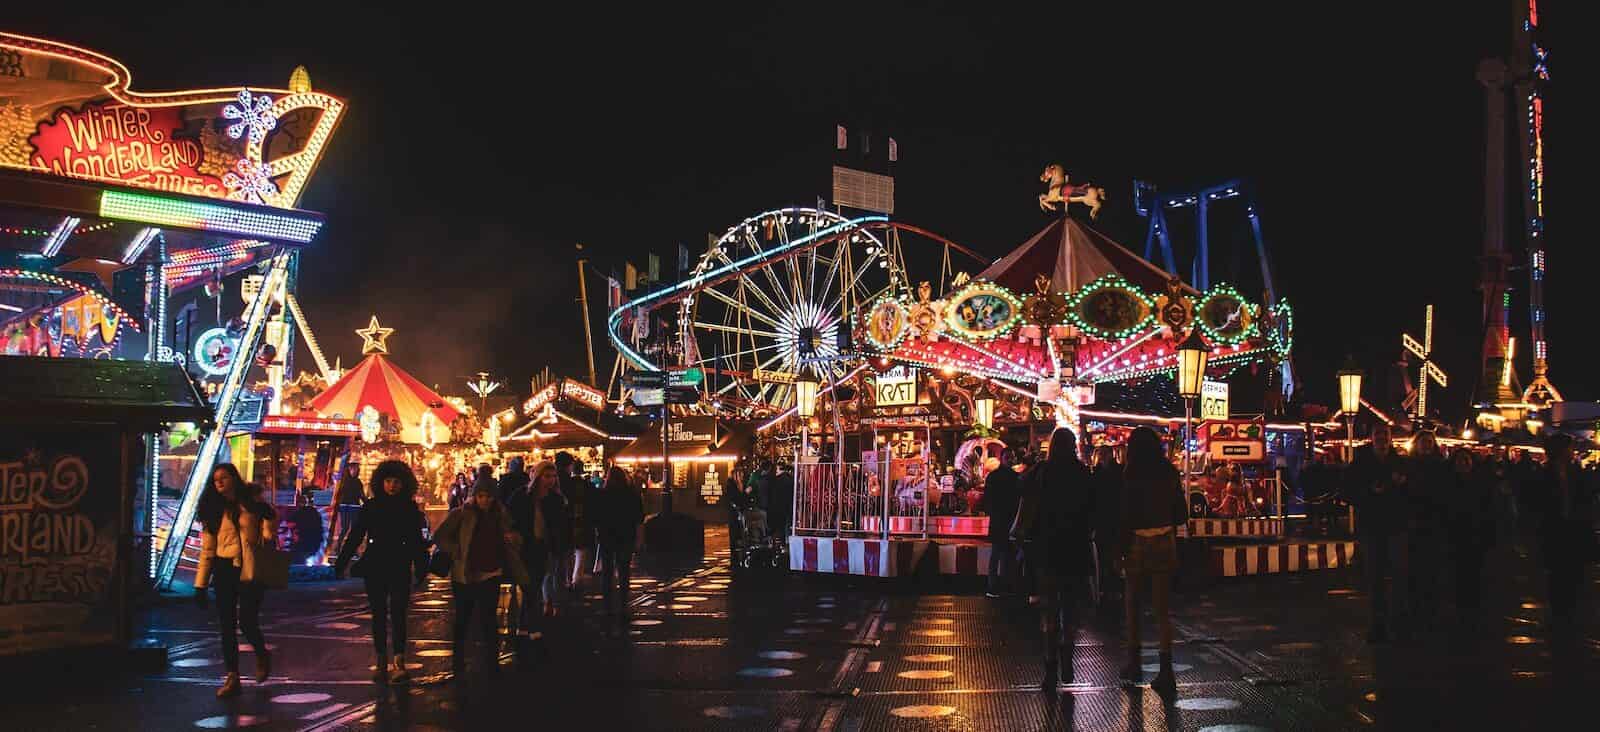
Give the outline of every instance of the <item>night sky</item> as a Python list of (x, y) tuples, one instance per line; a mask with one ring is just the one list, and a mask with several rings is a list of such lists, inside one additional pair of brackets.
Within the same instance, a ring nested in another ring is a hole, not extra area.
[[(1482, 95), (1473, 74), (1480, 59), (1509, 49), (1511, 1), (1478, 0), (1444, 15), (1395, 9), (1393, 3), (1273, 4), (1246, 11), (1201, 4), (1126, 3), (1112, 16), (1087, 3), (1036, 3), (1014, 13), (908, 11), (802, 3), (722, 12), (661, 3), (643, 12), (598, 2), (552, 12), (540, 3), (514, 17), (459, 2), (385, 15), (302, 3), (246, 12), (221, 4), (133, 4), (89, 17), (61, 10), (31, 18), (6, 10), (5, 28), (89, 46), (124, 61), (146, 92), (218, 85), (283, 86), (295, 64), (307, 65), (315, 88), (348, 99), (351, 108), (300, 204), (329, 216), (325, 236), (302, 257), (301, 300), (326, 350), (351, 364), (360, 357), (356, 329), (373, 313), (398, 330), (389, 343), (394, 358), (424, 380), (460, 394), (465, 376), (487, 368), (526, 392), (528, 377), (544, 366), (576, 376), (584, 370), (572, 245), (584, 242), (605, 271), (654, 250), (672, 270), (678, 241), (699, 252), (706, 238), (754, 212), (827, 196), (835, 124), (899, 143), (896, 216), (997, 257), (1049, 223), (1036, 206), (1039, 170), (1052, 161), (1107, 188), (1112, 198), (1096, 227), (1141, 252), (1146, 224), (1130, 208), (1133, 177), (1172, 186), (1241, 177), (1254, 180), (1279, 290), (1297, 306), (1296, 364), (1311, 400), (1336, 400), (1332, 372), (1348, 351), (1372, 371), (1395, 359), (1402, 329), (1420, 337), (1425, 303), (1437, 304), (1436, 347), (1452, 381), (1439, 404), (1464, 416), (1481, 337), (1475, 258), (1481, 247)], [(1600, 383), (1590, 366), (1588, 282), (1598, 262), (1579, 197), (1585, 151), (1571, 141), (1596, 121), (1561, 90), (1591, 88), (1592, 53), (1567, 24), (1567, 2), (1542, 7), (1555, 82), (1547, 108), (1548, 326), (1554, 381), (1571, 398), (1595, 398)], [(1214, 280), (1253, 269), (1238, 205), (1215, 209)], [(602, 377), (612, 361), (602, 331), (603, 281), (590, 280)], [(1527, 311), (1519, 304), (1513, 323), (1525, 332)]]

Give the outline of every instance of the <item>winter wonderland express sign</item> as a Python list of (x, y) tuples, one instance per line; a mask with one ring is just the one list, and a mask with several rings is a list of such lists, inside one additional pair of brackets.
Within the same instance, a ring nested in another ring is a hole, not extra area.
[(0, 555), (0, 655), (113, 642), (116, 633), (117, 613), (114, 600), (118, 509), (119, 434), (80, 428), (52, 431), (33, 427), (0, 429)]
[(184, 125), (177, 107), (142, 108), (115, 104), (85, 104), (80, 111), (62, 107), (51, 119), (39, 124), (37, 133), (28, 139), (35, 151), (31, 159), (32, 166), (58, 175), (114, 181), (132, 186), (214, 197), (226, 197), (227, 190), (221, 177), (200, 172), (206, 156), (198, 134), (183, 138)]

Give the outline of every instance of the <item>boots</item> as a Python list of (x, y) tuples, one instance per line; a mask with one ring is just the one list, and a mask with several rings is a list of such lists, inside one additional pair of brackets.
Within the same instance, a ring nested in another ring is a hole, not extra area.
[(1172, 664), (1172, 656), (1170, 651), (1166, 651), (1159, 654), (1159, 670), (1157, 676), (1151, 681), (1151, 688), (1161, 693), (1170, 694), (1175, 691), (1175, 676)]
[(1059, 662), (1058, 666), (1059, 670), (1058, 677), (1061, 684), (1071, 684), (1075, 682), (1075, 676), (1073, 664), (1073, 646), (1070, 644), (1064, 644), (1061, 648), (1058, 656)]
[(230, 672), (225, 676), (224, 683), (220, 686), (216, 692), (217, 698), (227, 698), (235, 696), (239, 694), (241, 690), (239, 675), (234, 672)]
[(1139, 645), (1135, 641), (1130, 647), (1128, 661), (1121, 670), (1119, 674), (1121, 681), (1128, 685), (1135, 685), (1143, 682), (1143, 672)]
[(1044, 659), (1044, 671), (1043, 678), (1040, 685), (1041, 691), (1051, 692), (1057, 690), (1059, 679), (1059, 658), (1055, 655), (1051, 654), (1047, 654)]
[(377, 655), (372, 678), (373, 682), (380, 684), (385, 683), (388, 678), (388, 659), (383, 653)]
[(408, 673), (406, 669), (403, 654), (396, 653), (393, 659), (392, 666), (389, 675), (389, 681), (392, 683), (400, 683), (406, 681), (409, 677)]
[(270, 675), (271, 663), (271, 655), (264, 646), (256, 650), (256, 668), (255, 681), (258, 683), (263, 683), (267, 681)]

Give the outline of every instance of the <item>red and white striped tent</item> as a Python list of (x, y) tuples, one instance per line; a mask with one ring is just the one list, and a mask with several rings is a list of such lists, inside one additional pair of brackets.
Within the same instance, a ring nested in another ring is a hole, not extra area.
[(311, 406), (321, 416), (359, 419), (363, 409), (369, 405), (388, 418), (397, 420), (402, 427), (401, 440), (410, 443), (420, 442), (423, 414), (430, 411), (441, 425), (448, 425), (460, 415), (449, 403), (410, 374), (394, 364), (383, 353), (369, 353), (362, 362), (345, 373), (340, 379), (312, 401)]

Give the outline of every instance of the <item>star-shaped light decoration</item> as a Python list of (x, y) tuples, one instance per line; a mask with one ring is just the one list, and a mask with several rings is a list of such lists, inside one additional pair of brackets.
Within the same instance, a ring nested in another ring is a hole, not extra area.
[(374, 314), (371, 318), (368, 328), (355, 330), (355, 333), (364, 339), (362, 354), (381, 353), (387, 354), (386, 340), (396, 329), (381, 327), (378, 320)]

